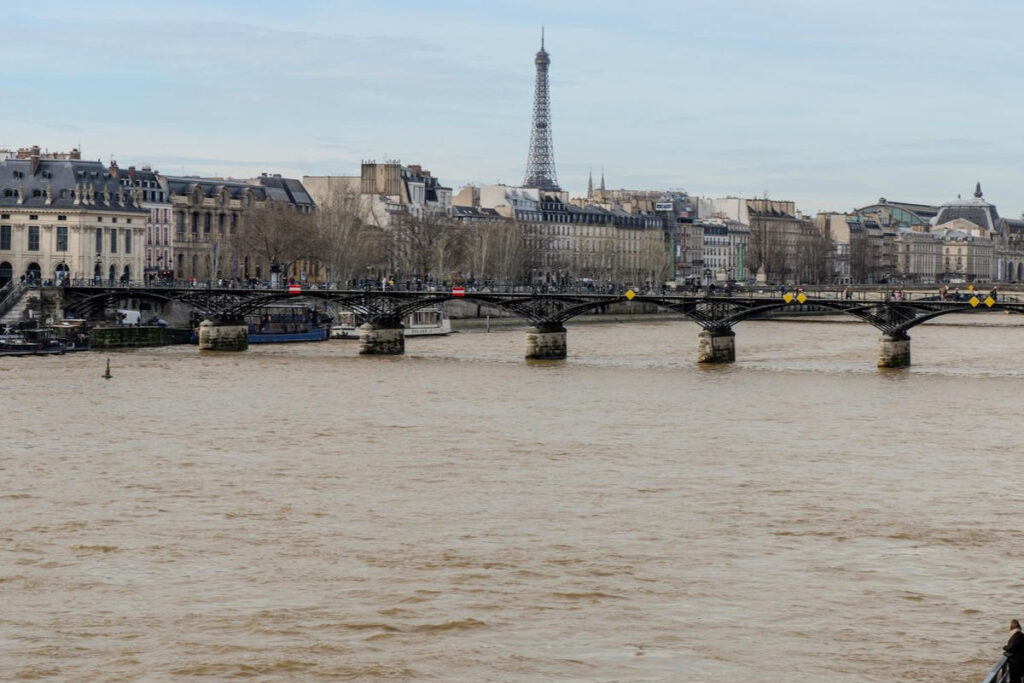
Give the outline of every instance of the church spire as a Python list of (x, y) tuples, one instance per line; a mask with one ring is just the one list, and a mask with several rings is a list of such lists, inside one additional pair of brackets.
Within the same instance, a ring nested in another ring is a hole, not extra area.
[(976, 188), (973, 196), (980, 199), (983, 196), (979, 181), (976, 185)]
[(604, 169), (602, 168), (600, 184), (600, 189), (603, 193), (606, 189), (605, 184), (605, 180)]
[(591, 169), (588, 176), (587, 195), (587, 199), (593, 199), (594, 194), (593, 179), (592, 169)]

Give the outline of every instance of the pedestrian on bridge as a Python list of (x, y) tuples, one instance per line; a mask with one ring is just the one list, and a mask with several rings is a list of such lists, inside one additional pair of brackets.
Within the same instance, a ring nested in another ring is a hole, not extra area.
[(998, 289), (1000, 288), (996, 285), (990, 290), (989, 295), (994, 301), (998, 301)]
[(1010, 628), (1011, 634), (1007, 643), (1004, 647), (1004, 653), (1009, 663), (1010, 683), (1022, 683), (1024, 680), (1024, 634), (1022, 634), (1020, 623), (1017, 619), (1012, 619), (1010, 623)]

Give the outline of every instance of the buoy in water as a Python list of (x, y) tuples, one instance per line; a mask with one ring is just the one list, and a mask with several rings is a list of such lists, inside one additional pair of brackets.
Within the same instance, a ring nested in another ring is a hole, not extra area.
[(110, 370), (110, 362), (109, 357), (106, 362), (106, 368), (105, 373), (101, 376), (105, 379), (111, 379), (112, 377)]

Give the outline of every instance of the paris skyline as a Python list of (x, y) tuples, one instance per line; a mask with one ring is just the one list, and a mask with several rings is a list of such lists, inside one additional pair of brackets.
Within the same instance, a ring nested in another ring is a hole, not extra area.
[(803, 211), (845, 210), (886, 196), (890, 199), (939, 203), (970, 194), (977, 180), (1005, 216), (1024, 210), (1024, 150), (1010, 119), (1018, 104), (1011, 65), (1018, 50), (1007, 28), (1024, 19), (1024, 9), (1005, 2), (862, 3), (855, 7), (823, 8), (809, 1), (720, 3), (714, 7), (657, 3), (516, 2), (495, 7), (448, 1), (426, 8), (402, 1), (374, 8), (351, 3), (295, 2), (286, 15), (272, 2), (206, 4), (187, 0), (172, 10), (107, 2), (23, 6), (7, 11), (3, 74), (13, 106), (0, 113), (0, 147), (39, 145), (55, 151), (81, 145), (86, 158), (150, 165), (164, 172), (246, 177), (267, 171), (288, 175), (357, 174), (361, 159), (390, 157), (424, 165), (450, 185), (522, 182), (529, 143), (536, 52), (543, 22), (550, 67), (552, 133), (559, 184), (576, 196), (585, 192), (588, 171), (605, 172), (609, 187), (680, 188), (705, 196), (738, 195), (793, 199)]

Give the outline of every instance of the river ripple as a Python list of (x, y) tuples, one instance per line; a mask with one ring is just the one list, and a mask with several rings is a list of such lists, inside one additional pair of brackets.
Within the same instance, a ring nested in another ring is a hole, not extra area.
[[(913, 330), (914, 367), (900, 372), (874, 369), (878, 332), (861, 324), (753, 322), (737, 326), (737, 364), (727, 367), (696, 367), (696, 326), (683, 322), (570, 326), (567, 362), (525, 363), (521, 329), (410, 340), (404, 358), (360, 358), (352, 342), (260, 347), (241, 354), (200, 354), (192, 347), (0, 360), (3, 445), (0, 449), (0, 678), (102, 680), (254, 677), (269, 680), (731, 680), (978, 681), (998, 657), (1008, 619), (1023, 616), (1020, 394), (1024, 376), (1024, 330), (1015, 318), (994, 315)], [(100, 379), (109, 354), (114, 379)]]

